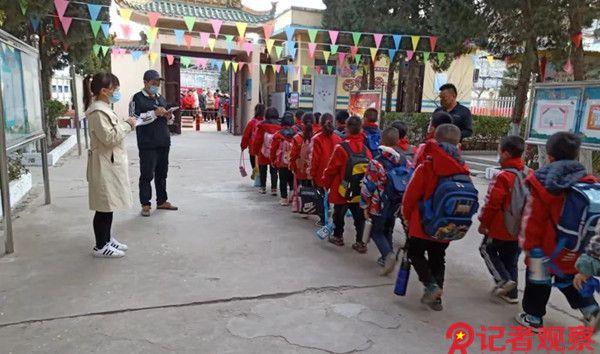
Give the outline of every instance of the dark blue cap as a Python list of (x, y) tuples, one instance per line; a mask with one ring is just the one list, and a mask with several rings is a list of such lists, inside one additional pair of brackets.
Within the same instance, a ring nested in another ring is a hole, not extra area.
[(144, 81), (161, 80), (165, 81), (164, 80), (156, 70), (147, 70), (144, 74), (143, 79)]

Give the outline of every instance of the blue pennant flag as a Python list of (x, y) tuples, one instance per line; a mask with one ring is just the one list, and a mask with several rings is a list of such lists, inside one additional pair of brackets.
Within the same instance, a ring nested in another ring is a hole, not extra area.
[(36, 32), (38, 31), (40, 24), (40, 19), (38, 17), (34, 16), (33, 15), (30, 19), (33, 31)]
[(142, 54), (142, 52), (140, 51), (132, 51), (131, 54), (134, 61), (135, 61), (139, 60)]
[(290, 41), (286, 42), (286, 47), (288, 55), (295, 57), (296, 51), (296, 47), (295, 49), (296, 42), (294, 41)]
[(287, 65), (283, 65), (284, 71), (287, 75), (290, 66), (289, 64), (285, 64)]
[(87, 4), (88, 10), (90, 14), (90, 17), (92, 21), (96, 21), (102, 8), (102, 5), (94, 4)]
[(287, 26), (285, 30), (288, 42), (289, 41), (293, 41), (293, 37), (295, 30), (296, 29), (292, 26)]
[(102, 23), (101, 27), (105, 38), (109, 38), (110, 33), (110, 24), (108, 23)]
[(222, 69), (223, 64), (223, 60), (215, 60), (215, 63), (219, 71), (223, 70)]
[(179, 45), (183, 45), (184, 30), (175, 29), (174, 31), (176, 39), (177, 44)]
[(395, 48), (397, 49), (401, 48), (400, 47), (402, 37), (402, 35), (393, 35), (393, 39), (395, 44)]
[(396, 54), (397, 50), (393, 49), (388, 49), (389, 53), (389, 57), (391, 61), (393, 61)]
[(231, 41), (226, 41), (226, 47), (228, 54), (231, 54), (231, 52), (234, 46), (234, 43)]

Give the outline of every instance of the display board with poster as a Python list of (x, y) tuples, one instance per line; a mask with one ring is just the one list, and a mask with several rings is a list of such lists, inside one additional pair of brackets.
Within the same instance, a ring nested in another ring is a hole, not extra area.
[(542, 144), (554, 133), (562, 131), (570, 131), (581, 135), (584, 147), (595, 149), (600, 149), (600, 82), (587, 81), (586, 82), (552, 83), (535, 84), (532, 94), (533, 103), (530, 108), (530, 118), (528, 124), (527, 142), (535, 144)]
[(381, 112), (382, 91), (354, 91), (350, 92), (349, 99), (349, 103), (348, 110), (351, 115), (355, 115), (363, 117), (365, 111), (369, 108), (375, 108), (379, 112)]
[(335, 115), (336, 97), (336, 76), (330, 75), (315, 75), (314, 80), (314, 86), (313, 111), (316, 112), (326, 113), (330, 113)]

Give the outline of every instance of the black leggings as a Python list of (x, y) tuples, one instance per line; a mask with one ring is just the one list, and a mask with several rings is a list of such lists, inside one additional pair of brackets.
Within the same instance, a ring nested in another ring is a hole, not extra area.
[(250, 162), (252, 169), (254, 169), (256, 165), (256, 156), (254, 155), (250, 155)]
[(288, 197), (288, 189), (293, 191), (293, 178), (294, 178), (292, 173), (289, 169), (284, 167), (285, 168), (279, 168), (280, 193), (280, 197), (284, 199)]
[(278, 179), (278, 173), (277, 168), (276, 168), (271, 165), (259, 165), (260, 174), (261, 188), (265, 189), (266, 187), (267, 173), (267, 169), (268, 167), (270, 173), (271, 179), (271, 189), (273, 190), (277, 190), (278, 184), (277, 185)]
[(106, 244), (110, 242), (111, 236), (111, 229), (113, 218), (113, 212), (102, 212), (96, 211), (93, 221), (94, 235), (95, 233), (96, 249), (102, 249)]

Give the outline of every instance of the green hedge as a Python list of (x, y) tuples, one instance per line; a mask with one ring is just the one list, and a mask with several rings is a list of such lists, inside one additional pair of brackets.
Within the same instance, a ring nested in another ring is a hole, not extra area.
[[(497, 149), (497, 145), (500, 139), (508, 133), (511, 127), (511, 123), (510, 119), (505, 117), (485, 116), (473, 115), (473, 128), (474, 132), (473, 136), (464, 140), (461, 147), (465, 150), (488, 150), (493, 151)], [(382, 119), (382, 127), (385, 128), (391, 125), (392, 122), (398, 120), (405, 122), (408, 126), (409, 130), (409, 138), (412, 143), (416, 144), (423, 141), (425, 136), (431, 115), (431, 113), (426, 113), (386, 112)]]

